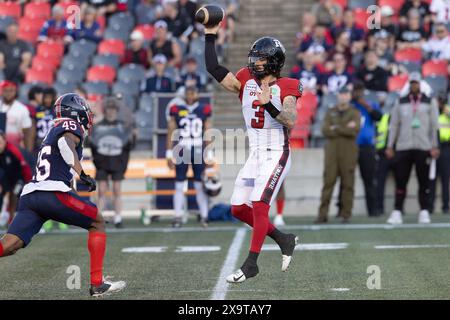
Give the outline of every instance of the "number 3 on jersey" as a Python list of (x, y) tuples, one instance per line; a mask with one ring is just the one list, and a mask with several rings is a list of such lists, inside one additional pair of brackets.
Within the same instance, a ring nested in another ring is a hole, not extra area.
[(257, 110), (255, 112), (255, 117), (251, 119), (251, 127), (254, 128), (260, 129), (264, 128), (265, 112), (265, 110), (263, 106), (261, 105), (259, 100), (254, 100), (252, 104), (252, 108)]

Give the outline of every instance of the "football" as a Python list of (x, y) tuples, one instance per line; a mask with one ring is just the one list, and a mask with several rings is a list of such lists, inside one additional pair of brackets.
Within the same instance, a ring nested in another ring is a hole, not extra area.
[(213, 27), (217, 25), (223, 20), (225, 13), (223, 9), (219, 6), (215, 5), (206, 5), (202, 7), (196, 12), (196, 13), (195, 17), (196, 21), (202, 24), (207, 27)]

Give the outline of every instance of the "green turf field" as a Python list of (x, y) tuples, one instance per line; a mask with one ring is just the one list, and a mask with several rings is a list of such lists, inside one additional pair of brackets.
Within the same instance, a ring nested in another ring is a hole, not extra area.
[[(296, 253), (289, 272), (283, 274), (280, 269), (281, 257), (272, 240), (266, 239), (267, 250), (262, 253), (259, 261), (260, 275), (241, 284), (226, 285), (220, 276), (221, 272), (238, 268), (245, 258), (251, 234), (249, 229), (240, 224), (215, 223), (208, 231), (201, 230), (193, 220), (182, 230), (173, 232), (164, 221), (144, 227), (135, 222), (127, 222), (127, 229), (118, 232), (110, 231), (105, 262), (105, 273), (126, 281), (129, 285), (123, 292), (107, 298), (113, 299), (209, 299), (213, 298), (238, 299), (449, 299), (450, 292), (450, 217), (435, 214), (432, 225), (423, 227), (413, 224), (415, 216), (406, 217), (405, 225), (394, 228), (384, 225), (385, 218), (375, 219), (355, 218), (351, 224), (345, 225), (331, 223), (324, 226), (311, 225), (312, 218), (287, 219), (289, 231), (300, 235), (302, 245)], [(72, 229), (65, 233), (57, 232), (36, 236), (31, 245), (14, 256), (0, 259), (0, 299), (88, 299), (88, 253), (86, 247), (86, 233)], [(81, 268), (81, 289), (68, 289), (66, 283), (69, 276), (66, 272), (70, 264)], [(381, 289), (367, 289), (368, 267), (373, 265), (379, 266)], [(128, 253), (122, 248), (143, 247), (164, 252)], [(419, 245), (424, 247), (403, 247), (375, 248), (383, 245)], [(176, 252), (203, 249), (209, 252)], [(237, 250), (228, 250), (233, 245)]]

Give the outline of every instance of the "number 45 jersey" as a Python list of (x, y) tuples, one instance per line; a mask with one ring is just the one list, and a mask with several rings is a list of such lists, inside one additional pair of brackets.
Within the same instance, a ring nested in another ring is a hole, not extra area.
[(42, 143), (38, 156), (35, 173), (32, 180), (24, 188), (22, 194), (23, 195), (39, 190), (44, 191), (54, 191), (67, 192), (71, 190), (73, 175), (73, 170), (64, 160), (60, 152), (58, 145), (58, 140), (65, 132), (69, 132), (79, 137), (81, 141), (76, 148), (77, 155), (80, 160), (82, 159), (82, 153), (83, 131), (79, 124), (75, 120), (62, 118), (54, 120), (54, 125), (48, 132)]
[[(282, 150), (289, 149), (289, 136), (287, 128), (269, 115), (261, 105), (257, 97), (256, 92), (261, 92), (260, 84), (251, 74), (247, 68), (243, 68), (235, 75), (241, 84), (239, 96), (242, 103), (242, 110), (244, 117), (249, 139), (249, 144), (251, 149), (276, 150)], [(269, 84), (271, 92), (270, 102), (281, 112), (284, 99), (288, 96), (301, 97), (302, 93), (302, 87), (299, 80), (290, 78), (280, 78)]]

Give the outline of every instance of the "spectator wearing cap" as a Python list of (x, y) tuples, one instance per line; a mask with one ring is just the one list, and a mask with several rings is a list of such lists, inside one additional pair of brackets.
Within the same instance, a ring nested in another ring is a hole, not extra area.
[(337, 4), (331, 0), (319, 0), (319, 3), (314, 4), (311, 9), (311, 11), (316, 17), (317, 23), (326, 25), (331, 27), (334, 21), (338, 20), (342, 15), (342, 8)]
[(114, 210), (114, 223), (117, 228), (122, 227), (122, 218), (121, 213), (122, 209), (121, 190), (121, 184), (128, 165), (130, 152), (134, 144), (135, 137), (131, 128), (118, 118), (119, 110), (119, 102), (114, 98), (108, 98), (103, 101), (104, 117), (101, 121), (94, 125), (91, 140), (93, 160), (96, 170), (96, 180), (99, 181), (99, 191), (98, 208), (101, 213), (104, 209), (109, 182), (112, 181), (112, 187)]
[(351, 48), (353, 53), (360, 52), (363, 50), (366, 44), (365, 41), (365, 32), (363, 28), (355, 23), (354, 13), (350, 8), (344, 11), (343, 17), (343, 21), (338, 25), (333, 27), (331, 30), (333, 37), (336, 40), (338, 36), (342, 31), (348, 34), (351, 44)]
[(325, 158), (321, 199), (318, 216), (316, 223), (326, 223), (328, 220), (328, 211), (334, 187), (339, 176), (341, 187), (341, 194), (340, 199), (341, 203), (340, 216), (344, 223), (349, 221), (352, 212), (354, 193), (354, 176), (358, 155), (358, 148), (356, 140), (360, 127), (361, 120), (359, 111), (351, 106), (350, 102), (352, 97), (351, 92), (348, 87), (344, 87), (339, 90), (337, 105), (327, 111), (322, 126), (322, 131), (326, 139), (325, 151), (324, 156)]
[(182, 86), (187, 87), (196, 87), (200, 91), (204, 89), (204, 84), (201, 76), (198, 71), (198, 65), (197, 60), (191, 56), (186, 59), (183, 71), (177, 84), (177, 88)]
[(430, 164), (431, 159), (437, 159), (439, 155), (438, 140), (438, 122), (439, 112), (436, 100), (432, 99), (421, 92), (420, 87), (421, 75), (412, 73), (409, 80), (410, 85), (408, 94), (397, 101), (392, 110), (389, 128), (388, 144), (386, 150), (386, 155), (388, 159), (394, 158), (394, 173), (396, 185), (394, 210), (391, 214), (387, 222), (391, 224), (401, 224), (403, 221), (402, 217), (407, 190), (407, 185), (413, 165), (414, 165), (419, 184), (419, 199), (420, 211), (418, 217), (418, 223), (430, 223), (429, 209), (430, 197), (430, 182), (429, 178)]
[[(433, 94), (433, 90), (431, 87), (426, 81), (422, 79), (420, 72), (412, 72), (409, 77), (411, 79), (417, 79), (420, 83), (420, 92), (425, 95), (429, 97)], [(399, 95), (400, 97), (404, 97), (408, 95), (410, 92), (410, 86), (411, 82), (407, 81), (402, 89), (400, 90)]]
[(137, 20), (137, 25), (148, 24), (153, 24), (160, 19), (163, 11), (162, 7), (157, 0), (141, 0), (139, 4), (135, 8), (134, 12)]
[(100, 26), (98, 22), (96, 21), (97, 15), (95, 8), (91, 6), (87, 6), (83, 11), (80, 26), (79, 28), (71, 27), (71, 31), (72, 37), (76, 40), (84, 39), (93, 42), (98, 43), (102, 40), (103, 34)]
[(431, 20), (429, 4), (427, 1), (417, 0), (408, 0), (403, 3), (403, 4), (400, 9), (399, 16), (400, 16), (399, 20), (401, 24), (406, 25), (408, 20), (408, 14), (411, 9), (417, 9), (420, 15), (421, 24), (425, 26), (429, 24)]
[(376, 35), (383, 32), (387, 33), (389, 41), (389, 46), (394, 49), (395, 42), (395, 38), (398, 32), (397, 25), (393, 22), (394, 10), (389, 6), (382, 6), (380, 10), (380, 16), (381, 14), (380, 22), (380, 26), (375, 28), (370, 29), (368, 35), (368, 48), (373, 48)]
[(446, 25), (443, 23), (436, 23), (434, 26), (434, 32), (432, 37), (426, 42), (424, 44), (422, 49), (426, 54), (427, 58), (430, 59), (450, 60), (450, 39)]
[(450, 3), (446, 0), (432, 0), (430, 6), (430, 10), (432, 14), (432, 21), (435, 23), (442, 23), (446, 24), (450, 23), (450, 17), (448, 13), (450, 12)]
[(24, 76), (30, 66), (32, 57), (30, 46), (25, 41), (18, 39), (18, 25), (14, 23), (7, 27), (6, 34), (7, 39), (0, 42), (0, 70), (3, 70), (5, 79), (15, 82), (21, 82), (24, 80)]
[(13, 82), (6, 80), (0, 83), (2, 99), (0, 103), (0, 112), (6, 113), (6, 135), (7, 141), (19, 147), (24, 147), (28, 152), (32, 152), (34, 144), (33, 142), (32, 127), (32, 120), (27, 107), (16, 99), (17, 95), (17, 85)]
[(328, 74), (322, 77), (321, 83), (322, 85), (321, 89), (324, 94), (337, 94), (340, 89), (344, 87), (351, 89), (353, 76), (347, 69), (347, 63), (345, 57), (342, 53), (336, 53), (333, 57), (332, 63), (333, 67), (332, 71)]
[(146, 70), (149, 67), (148, 54), (147, 50), (143, 47), (144, 43), (144, 36), (141, 31), (136, 30), (131, 33), (130, 38), (130, 44), (128, 49), (126, 50), (121, 62), (122, 64), (126, 64), (133, 63), (142, 65)]
[(396, 44), (398, 49), (413, 48), (421, 48), (426, 39), (428, 35), (424, 28), (421, 24), (420, 14), (417, 9), (411, 9), (408, 14), (408, 21), (406, 26), (400, 28), (400, 30), (397, 36), (397, 40)]
[(46, 21), (41, 29), (38, 37), (38, 41), (45, 41), (50, 40), (62, 42), (69, 43), (73, 41), (71, 31), (68, 27), (67, 21), (64, 16), (64, 9), (60, 6), (57, 5), (52, 8), (52, 18)]
[(379, 214), (376, 209), (376, 190), (375, 183), (376, 155), (375, 148), (376, 130), (375, 123), (381, 119), (382, 115), (379, 104), (374, 102), (369, 102), (364, 98), (365, 88), (363, 82), (358, 82), (354, 84), (352, 104), (361, 114), (361, 127), (357, 137), (358, 151), (359, 149), (358, 163), (360, 172), (364, 185), (367, 212), (370, 217), (376, 216)]
[(150, 60), (155, 56), (159, 54), (164, 55), (167, 59), (169, 65), (173, 67), (177, 66), (181, 63), (182, 55), (179, 45), (173, 40), (168, 37), (167, 23), (163, 20), (159, 20), (154, 24), (155, 30), (155, 35), (154, 39), (150, 42), (149, 55)]
[(167, 60), (165, 56), (161, 54), (157, 54), (153, 59), (152, 64), (154, 67), (154, 75), (144, 80), (141, 91), (148, 93), (157, 92), (163, 92), (165, 93), (174, 91), (172, 79), (166, 76), (165, 73), (167, 62)]
[(378, 57), (374, 51), (369, 51), (366, 52), (364, 60), (364, 64), (357, 72), (356, 77), (360, 80), (365, 83), (366, 89), (379, 92), (387, 92), (387, 84), (389, 73), (384, 69), (379, 66)]
[(430, 213), (433, 213), (435, 205), (435, 198), (437, 179), (439, 178), (441, 182), (442, 202), (442, 213), (449, 214), (450, 191), (449, 192), (450, 174), (450, 106), (447, 102), (447, 92), (439, 92), (438, 98), (439, 110), (440, 113), (438, 121), (439, 125), (439, 135), (440, 155), (437, 161), (437, 172), (436, 179), (431, 179)]

